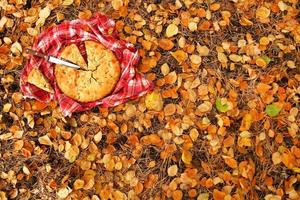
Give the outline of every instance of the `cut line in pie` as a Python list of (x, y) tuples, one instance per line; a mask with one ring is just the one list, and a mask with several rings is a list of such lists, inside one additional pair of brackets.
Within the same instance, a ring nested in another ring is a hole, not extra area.
[(112, 51), (106, 48), (102, 44), (92, 41), (85, 41), (85, 47), (87, 55), (87, 64), (86, 62), (78, 49), (77, 45), (73, 44), (67, 46), (61, 51), (60, 57), (70, 61), (82, 67), (86, 71), (74, 69), (61, 65), (55, 65), (54, 71), (57, 84), (60, 90), (67, 96), (79, 102), (83, 102), (83, 103), (95, 101), (103, 98), (111, 93), (115, 87), (119, 79), (121, 72), (120, 64)]

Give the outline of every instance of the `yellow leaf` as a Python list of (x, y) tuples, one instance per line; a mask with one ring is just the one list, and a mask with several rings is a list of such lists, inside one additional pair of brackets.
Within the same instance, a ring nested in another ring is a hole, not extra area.
[(153, 92), (146, 95), (145, 100), (146, 108), (150, 110), (153, 110), (158, 111), (162, 110), (163, 106), (163, 100), (160, 93), (157, 91), (153, 91)]
[(65, 152), (64, 157), (70, 161), (68, 162), (72, 162), (71, 163), (75, 161), (76, 160), (78, 155), (79, 155), (79, 148), (75, 145), (74, 145), (71, 147)]
[(234, 169), (237, 168), (238, 165), (236, 160), (235, 159), (228, 156), (222, 156), (226, 164), (230, 167)]
[(76, 179), (73, 185), (74, 190), (78, 190), (82, 188), (83, 188), (84, 184), (84, 181), (80, 179)]
[(49, 137), (47, 136), (49, 135), (45, 135), (41, 137), (40, 136), (38, 140), (40, 144), (51, 146), (52, 144), (52, 143)]
[(123, 5), (123, 1), (121, 0), (113, 0), (111, 3), (113, 8), (116, 10), (119, 10)]
[(68, 6), (72, 4), (73, 4), (74, 0), (64, 0), (62, 4), (64, 6)]
[(225, 65), (228, 61), (228, 60), (225, 54), (223, 53), (218, 53), (218, 59), (221, 63), (225, 63)]
[(259, 18), (268, 18), (270, 14), (270, 10), (267, 8), (263, 6), (259, 7), (256, 11), (256, 17)]
[(200, 56), (198, 55), (191, 55), (190, 57), (191, 63), (198, 65), (200, 65), (202, 60)]
[(183, 150), (182, 155), (182, 161), (186, 164), (190, 164), (192, 160), (192, 153), (191, 152), (187, 150)]
[(281, 161), (281, 154), (278, 152), (276, 152), (272, 154), (272, 160), (274, 164), (275, 165), (281, 163), (282, 159)]
[(178, 50), (176, 51), (171, 53), (172, 56), (180, 63), (184, 62), (188, 57), (187, 53), (182, 50)]
[(171, 37), (178, 34), (178, 29), (177, 25), (173, 24), (172, 24), (168, 25), (168, 26), (166, 30), (166, 35), (167, 37)]
[(246, 114), (245, 114), (242, 120), (241, 126), (240, 126), (239, 130), (242, 131), (246, 131), (250, 129), (252, 122), (252, 115), (248, 113)]
[(169, 167), (167, 171), (169, 176), (171, 177), (176, 176), (176, 175), (178, 171), (178, 169), (177, 165), (173, 165)]

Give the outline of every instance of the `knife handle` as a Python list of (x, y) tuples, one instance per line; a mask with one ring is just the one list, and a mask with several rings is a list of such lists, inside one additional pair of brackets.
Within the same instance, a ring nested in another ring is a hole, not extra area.
[(28, 49), (27, 47), (26, 52), (26, 53), (36, 56), (43, 58), (47, 60), (48, 60), (49, 56), (46, 55), (38, 52), (31, 49)]

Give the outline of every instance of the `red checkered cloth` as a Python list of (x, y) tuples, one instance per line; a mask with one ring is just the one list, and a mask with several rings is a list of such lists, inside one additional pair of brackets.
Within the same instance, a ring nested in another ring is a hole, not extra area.
[[(56, 26), (51, 27), (40, 34), (40, 35), (33, 45), (33, 49), (39, 52), (57, 57), (58, 57), (61, 49), (67, 45), (74, 43), (78, 46), (82, 54), (86, 54), (84, 48), (82, 48), (83, 41), (90, 40), (99, 42), (114, 52), (120, 63), (121, 67), (121, 76), (113, 92), (108, 96), (98, 101), (86, 103), (80, 103), (66, 96), (61, 92), (56, 83), (53, 71), (53, 64), (48, 62), (42, 58), (30, 56), (21, 74), (21, 80), (20, 82), (21, 90), (26, 98), (33, 98), (43, 102), (48, 102), (52, 100), (57, 100), (64, 116), (70, 116), (74, 112), (91, 109), (93, 107), (100, 105), (104, 107), (112, 107), (123, 103), (129, 100), (135, 99), (145, 94), (153, 88), (153, 83), (145, 78), (141, 73), (137, 72), (136, 66), (139, 60), (138, 52), (133, 45), (124, 41), (119, 39), (115, 30), (115, 24), (114, 20), (108, 18), (104, 15), (100, 13), (96, 13), (90, 20), (82, 20), (80, 19), (66, 22)], [(33, 68), (38, 68), (49, 81), (55, 92), (54, 94), (45, 91), (27, 82), (27, 77)]]

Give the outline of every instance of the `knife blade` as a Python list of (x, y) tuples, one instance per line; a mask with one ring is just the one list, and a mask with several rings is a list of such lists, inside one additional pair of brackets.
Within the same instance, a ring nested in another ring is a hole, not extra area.
[(60, 58), (56, 58), (56, 57), (43, 54), (31, 49), (26, 49), (26, 53), (43, 58), (48, 61), (52, 63), (59, 64), (75, 69), (78, 69), (85, 70), (79, 66), (71, 62)]

